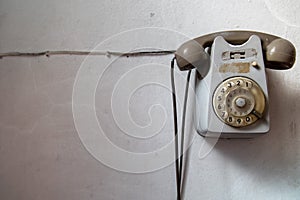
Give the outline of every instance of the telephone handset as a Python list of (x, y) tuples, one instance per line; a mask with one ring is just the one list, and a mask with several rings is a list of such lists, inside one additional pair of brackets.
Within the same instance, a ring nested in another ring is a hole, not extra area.
[(198, 132), (204, 136), (217, 136), (221, 133), (221, 137), (228, 138), (249, 138), (269, 131), (270, 124), (269, 115), (267, 86), (265, 68), (282, 70), (291, 68), (295, 61), (296, 50), (292, 43), (280, 37), (258, 32), (240, 31), (225, 31), (211, 34), (199, 37), (189, 41), (180, 46), (175, 54), (177, 64), (180, 70), (185, 70), (196, 68), (199, 76), (196, 82), (196, 96), (198, 100), (196, 104), (196, 127)]

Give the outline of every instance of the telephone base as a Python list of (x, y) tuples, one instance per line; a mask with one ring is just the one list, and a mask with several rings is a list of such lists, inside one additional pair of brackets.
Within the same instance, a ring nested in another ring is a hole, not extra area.
[(203, 79), (196, 78), (195, 93), (196, 91), (196, 107), (195, 112), (196, 116), (196, 128), (198, 133), (205, 137), (236, 138), (253, 138), (265, 134), (269, 131), (270, 125), (268, 102), (268, 93), (263, 55), (261, 47), (261, 39), (253, 34), (245, 44), (237, 45), (231, 45), (220, 36), (216, 37), (211, 48), (211, 59), (209, 71)]

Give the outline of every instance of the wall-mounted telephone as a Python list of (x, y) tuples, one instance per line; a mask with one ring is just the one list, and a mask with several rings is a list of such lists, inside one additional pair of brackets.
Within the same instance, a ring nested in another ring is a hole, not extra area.
[(221, 137), (228, 138), (235, 138), (252, 137), (269, 131), (270, 124), (268, 102), (268, 95), (265, 68), (282, 70), (291, 68), (295, 61), (296, 50), (292, 43), (279, 37), (259, 32), (239, 31), (225, 31), (211, 34), (199, 37), (189, 41), (180, 46), (175, 54), (178, 67), (182, 70), (186, 70), (196, 68), (199, 75), (196, 82), (196, 97), (198, 98), (196, 105), (196, 127), (198, 132), (204, 136), (217, 136), (221, 133)]

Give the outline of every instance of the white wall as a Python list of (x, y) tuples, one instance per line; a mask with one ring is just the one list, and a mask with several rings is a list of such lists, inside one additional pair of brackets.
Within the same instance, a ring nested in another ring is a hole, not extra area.
[[(0, 61), (0, 198), (2, 199), (175, 199), (174, 166), (164, 163), (171, 155), (169, 151), (165, 158), (158, 156), (142, 166), (136, 166), (134, 161), (128, 165), (126, 158), (108, 151), (103, 142), (88, 138), (96, 148), (120, 165), (114, 166), (100, 162), (86, 149), (80, 138), (86, 137), (79, 134), (75, 127), (72, 110), (72, 94), (76, 76), (80, 69), (87, 69), (91, 76), (85, 79), (87, 85), (92, 84), (96, 75), (104, 70), (108, 63), (113, 62), (103, 74), (96, 90), (95, 102), (97, 117), (107, 137), (116, 145), (128, 151), (138, 153), (155, 151), (167, 145), (172, 140), (172, 113), (170, 93), (167, 88), (154, 84), (149, 84), (133, 92), (128, 107), (126, 98), (122, 98), (123, 91), (130, 86), (135, 87), (137, 81), (149, 80), (169, 87), (169, 62), (172, 56), (127, 58), (118, 59), (103, 57), (65, 56), (55, 56), (48, 58), (5, 58)], [(130, 50), (142, 48), (175, 49), (185, 40), (211, 32), (232, 29), (242, 29), (268, 32), (289, 39), (299, 50), (300, 28), (299, 1), (241, 0), (180, 1), (176, 0), (133, 1), (127, 0), (120, 1), (44, 0), (1, 0), (0, 5), (0, 52), (17, 51), (61, 50), (89, 50), (93, 49), (114, 50)], [(222, 140), (209, 152), (209, 142), (196, 135), (191, 147), (185, 187), (185, 199), (300, 199), (300, 158), (299, 109), (300, 85), (298, 81), (300, 74), (300, 67), (297, 61), (295, 67), (287, 71), (267, 71), (268, 75), (272, 127), (269, 134), (252, 140)], [(111, 97), (114, 87), (121, 87), (116, 106), (121, 125), (114, 121), (110, 105)], [(123, 172), (112, 168), (124, 169), (125, 166), (146, 169), (157, 167), (162, 169), (146, 173), (135, 174)], [(126, 127), (127, 107), (133, 120), (140, 126)], [(154, 104), (159, 104), (163, 107), (154, 107), (150, 113), (154, 125), (144, 129), (140, 127), (152, 123), (146, 111)], [(124, 134), (124, 127), (127, 134), (141, 134), (140, 137), (148, 137), (156, 130), (158, 134), (146, 139), (137, 139)], [(183, 82), (182, 76), (177, 77), (180, 98), (182, 98)], [(86, 98), (87, 87), (78, 87), (74, 90)], [(91, 121), (89, 117), (83, 116), (79, 121), (87, 124)], [(207, 155), (200, 159), (198, 154), (201, 147)], [(151, 166), (156, 159), (159, 159), (160, 166)], [(116, 84), (123, 77), (125, 82)], [(141, 29), (123, 33), (137, 28)]]

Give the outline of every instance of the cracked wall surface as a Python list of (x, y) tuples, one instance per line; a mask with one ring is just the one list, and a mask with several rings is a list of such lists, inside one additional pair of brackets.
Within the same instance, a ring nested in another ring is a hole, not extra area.
[[(174, 165), (170, 162), (152, 172), (135, 174), (122, 172), (97, 160), (83, 143), (74, 120), (72, 99), (75, 90), (85, 97), (88, 93), (88, 86), (98, 77), (86, 76), (83, 81), (87, 86), (74, 88), (78, 80), (78, 73), (84, 66), (91, 75), (104, 71), (92, 97), (95, 102), (95, 115), (107, 137), (112, 143), (126, 151), (144, 153), (160, 149), (171, 142), (173, 132), (169, 69), (169, 65), (172, 55), (159, 57), (118, 58), (73, 56), (25, 57), (0, 58), (0, 199), (74, 199), (176, 199)], [(0, 52), (19, 51), (70, 50), (90, 50), (94, 49), (123, 51), (141, 49), (175, 49), (185, 40), (215, 31), (238, 29), (267, 32), (289, 39), (299, 50), (300, 44), (299, 1), (243, 0), (181, 1), (177, 0), (129, 1), (114, 1), (104, 0), (100, 1), (62, 0), (43, 1), (35, 0), (22, 1), (14, 0), (1, 0), (0, 5)], [(300, 199), (300, 136), (299, 127), (300, 69), (298, 55), (294, 68), (286, 71), (267, 70), (271, 116), (271, 130), (269, 134), (252, 140), (221, 140), (210, 150), (208, 142), (198, 135), (194, 135), (189, 154), (184, 193), (185, 199)], [(128, 86), (134, 88), (136, 81), (151, 80), (160, 84), (148, 84), (135, 90), (128, 101), (122, 93)], [(183, 98), (185, 73), (181, 73), (176, 70), (180, 112)], [(129, 117), (137, 127), (130, 127), (125, 130), (121, 123), (116, 123), (116, 117), (126, 124)], [(105, 151), (104, 153), (125, 163), (126, 159)], [(187, 118), (188, 131), (193, 132), (191, 118)], [(204, 156), (198, 156), (201, 148), (208, 149)], [(113, 91), (119, 91), (117, 98), (112, 101)], [(122, 111), (123, 106), (129, 109), (128, 113)], [(112, 111), (113, 102), (118, 109)], [(81, 120), (90, 121), (84, 115)], [(191, 103), (188, 110), (192, 112), (193, 108)], [(137, 70), (141, 65), (146, 70)], [(145, 27), (153, 28), (142, 32)], [(130, 29), (133, 34), (126, 34)], [(87, 106), (82, 112), (92, 107)], [(158, 69), (160, 65), (165, 67)]]

